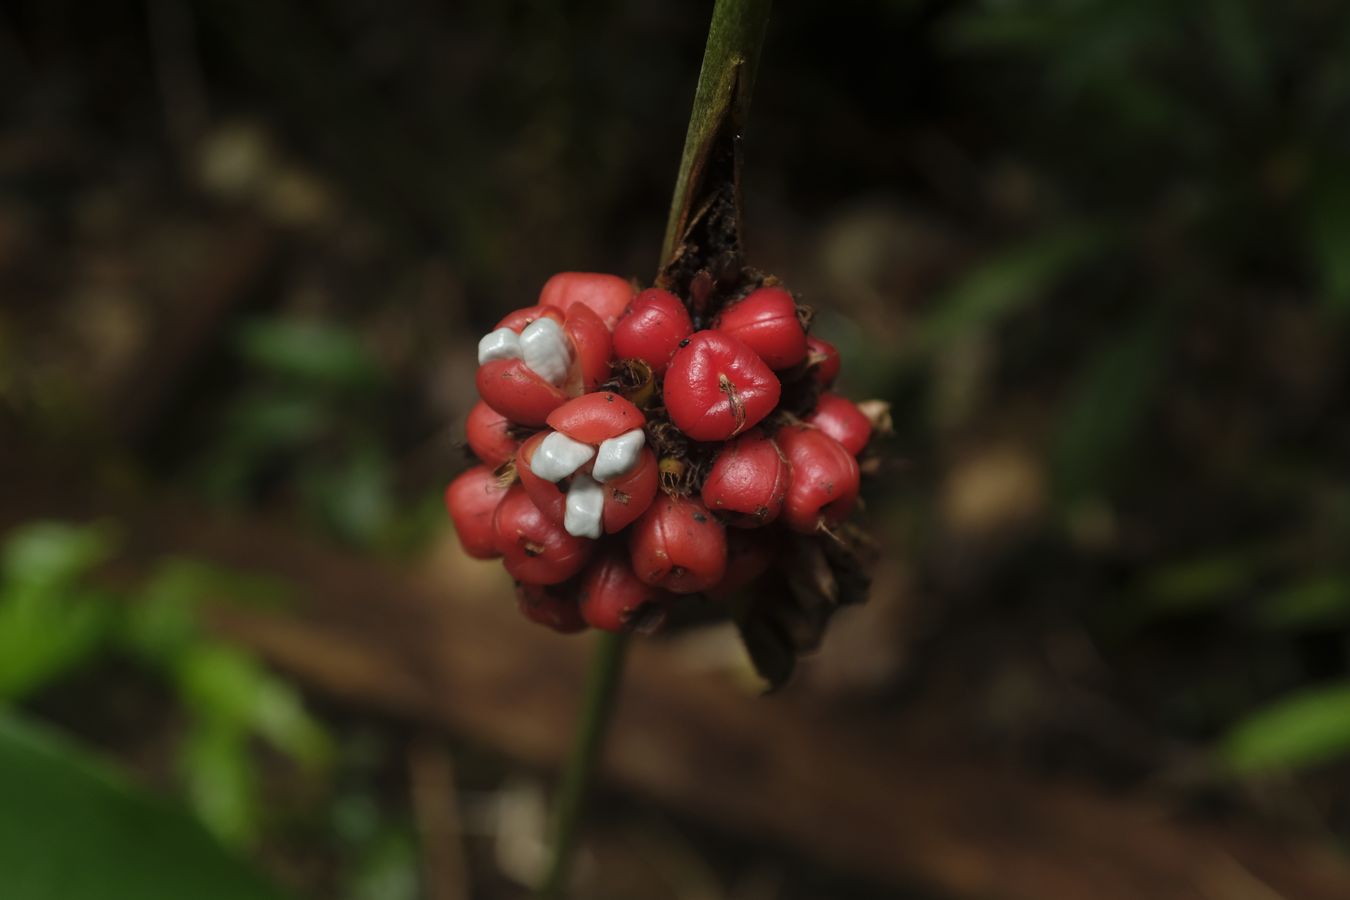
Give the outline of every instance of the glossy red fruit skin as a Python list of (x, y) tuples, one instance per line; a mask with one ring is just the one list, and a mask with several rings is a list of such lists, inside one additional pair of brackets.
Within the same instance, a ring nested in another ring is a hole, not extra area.
[(563, 330), (573, 345), (576, 361), (575, 366), (581, 382), (580, 390), (592, 391), (610, 378), (610, 360), (612, 356), (612, 339), (610, 331), (597, 313), (583, 304), (575, 302), (568, 310)]
[(849, 515), (858, 497), (860, 482), (860, 471), (854, 455), (833, 438), (813, 426), (803, 424), (786, 426), (777, 432), (774, 438), (787, 457), (792, 468), (791, 480), (782, 518), (791, 530), (809, 534), (817, 532), (822, 525), (838, 524)]
[(587, 625), (578, 608), (575, 583), (545, 586), (520, 583), (517, 587), (517, 600), (520, 611), (527, 619), (565, 634), (577, 633), (586, 630)]
[(445, 493), (445, 502), (461, 545), (469, 556), (479, 559), (492, 559), (498, 556), (493, 527), (494, 513), (507, 492), (488, 466), (480, 465), (467, 470), (451, 482)]
[(768, 570), (779, 550), (778, 537), (774, 531), (735, 529), (727, 532), (728, 545), (726, 570), (722, 579), (710, 593), (717, 598), (726, 597), (752, 584)]
[(836, 440), (855, 457), (865, 448), (871, 436), (873, 427), (867, 416), (854, 404), (843, 396), (828, 391), (822, 393), (818, 399), (816, 408), (805, 420)]
[(537, 508), (543, 512), (550, 520), (560, 525), (564, 522), (566, 497), (564, 492), (558, 484), (548, 481), (534, 474), (530, 466), (536, 449), (549, 432), (539, 432), (523, 442), (516, 454), (516, 471), (521, 485)]
[(701, 497), (708, 508), (724, 516), (729, 524), (747, 528), (768, 525), (777, 519), (784, 506), (790, 481), (790, 466), (785, 456), (773, 441), (758, 431), (753, 431), (726, 444), (719, 452), (705, 481)]
[(633, 298), (634, 288), (629, 282), (615, 275), (597, 273), (565, 272), (554, 275), (545, 283), (539, 298), (540, 304), (556, 306), (561, 309), (568, 309), (575, 303), (581, 303), (595, 311), (608, 328), (612, 329)]
[(521, 442), (509, 433), (510, 421), (480, 400), (470, 412), (466, 421), (466, 439), (471, 450), (480, 461), (489, 467), (496, 468), (515, 455)]
[(496, 550), (502, 555), (504, 567), (513, 578), (524, 583), (538, 585), (558, 584), (579, 573), (591, 555), (593, 542), (570, 535), (559, 525), (538, 509), (521, 486), (513, 485), (497, 507), (493, 520), (493, 531)]
[(532, 427), (543, 427), (550, 413), (568, 400), (567, 395), (558, 388), (543, 380), (518, 359), (502, 359), (488, 362), (478, 367), (475, 380), (478, 392), (484, 403), (514, 424)]
[(551, 412), (545, 420), (548, 426), (579, 442), (597, 445), (605, 440), (635, 429), (642, 428), (646, 420), (641, 411), (627, 399), (612, 392), (603, 391), (586, 394), (568, 401)]
[(662, 496), (657, 498), (648, 510), (632, 527), (630, 538), (630, 556), (635, 574), (645, 583), (679, 594), (685, 594), (708, 590), (721, 581), (726, 569), (727, 545), (725, 529), (700, 501), (690, 498)]
[(714, 328), (737, 337), (758, 354), (772, 370), (788, 369), (801, 363), (807, 355), (807, 336), (798, 317), (796, 305), (790, 293), (779, 287), (761, 287), (723, 310), (717, 318)]
[(659, 468), (657, 458), (650, 448), (644, 447), (638, 465), (628, 474), (612, 480), (603, 485), (605, 493), (602, 521), (605, 532), (612, 534), (621, 531), (645, 513), (655, 499), (659, 484)]
[(817, 382), (826, 387), (831, 387), (838, 376), (841, 366), (840, 356), (836, 347), (829, 342), (812, 335), (807, 335), (807, 364), (811, 367), (810, 371), (812, 376)]
[(655, 376), (665, 372), (681, 341), (693, 334), (693, 325), (687, 308), (676, 296), (664, 290), (653, 288), (640, 292), (615, 327), (613, 343), (615, 356), (619, 359), (639, 359), (647, 363)]
[(696, 441), (724, 441), (754, 426), (772, 411), (780, 399), (781, 385), (776, 376), (754, 351), (733, 336), (718, 331), (702, 331), (694, 334), (675, 354), (666, 373), (663, 388), (665, 404), (672, 422), (687, 436)]
[(645, 632), (655, 631), (665, 620), (665, 594), (658, 589), (639, 580), (633, 571), (627, 554), (620, 550), (607, 550), (595, 558), (583, 573), (579, 581), (578, 600), (580, 613), (585, 622), (595, 628), (613, 632), (624, 632), (639, 629)]
[(542, 303), (535, 306), (527, 307), (514, 311), (498, 322), (494, 329), (509, 328), (517, 333), (521, 332), (531, 323), (541, 318), (551, 318), (561, 326), (564, 322), (564, 315), (562, 307)]

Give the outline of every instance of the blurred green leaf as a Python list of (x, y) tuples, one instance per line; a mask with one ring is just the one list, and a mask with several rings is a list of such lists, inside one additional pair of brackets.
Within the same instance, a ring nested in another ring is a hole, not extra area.
[(1205, 6), (1205, 33), (1215, 44), (1229, 83), (1236, 87), (1241, 94), (1251, 98), (1259, 98), (1264, 91), (1266, 62), (1263, 36), (1256, 6), (1249, 0), (1209, 0)]
[(1150, 568), (1143, 573), (1135, 586), (1101, 608), (1098, 623), (1115, 631), (1126, 633), (1168, 619), (1213, 611), (1244, 596), (1267, 566), (1266, 553), (1244, 548), (1195, 557)]
[(1262, 598), (1252, 612), (1252, 617), (1256, 624), (1272, 629), (1295, 630), (1342, 627), (1350, 623), (1350, 576), (1339, 573), (1322, 573), (1297, 580)]
[(1001, 12), (992, 11), (987, 3), (975, 7), (966, 15), (956, 18), (946, 30), (946, 43), (955, 51), (1023, 50), (1038, 50), (1051, 47), (1058, 43), (1062, 32), (1062, 23), (1052, 13), (1011, 8)]
[(1255, 575), (1257, 560), (1242, 551), (1189, 560), (1166, 566), (1149, 573), (1141, 585), (1140, 593), (1148, 598), (1150, 607), (1176, 612), (1189, 612), (1225, 601), (1248, 586)]
[(312, 467), (301, 477), (300, 488), (306, 500), (307, 507), (318, 512), (329, 529), (342, 538), (355, 543), (368, 546), (376, 543), (389, 526), (393, 516), (392, 475), (384, 450), (376, 444), (368, 443), (355, 448), (337, 465)]
[(105, 525), (75, 525), (58, 522), (37, 522), (27, 524), (11, 533), (6, 539), (0, 565), (6, 584), (46, 589), (59, 585), (71, 583), (96, 565), (107, 560), (113, 551), (114, 539), (112, 528)]
[(415, 900), (419, 895), (419, 860), (416, 840), (408, 829), (386, 829), (367, 845), (363, 847), (350, 875), (350, 882), (346, 896), (347, 900)]
[(118, 609), (116, 598), (80, 583), (91, 568), (107, 559), (112, 550), (111, 530), (105, 526), (79, 526), (41, 521), (18, 529), (7, 538), (0, 563), (0, 701), (11, 701), (26, 696), (91, 658), (102, 647)]
[(353, 331), (328, 323), (312, 321), (256, 320), (241, 327), (238, 339), (240, 353), (248, 363), (290, 377), (316, 384), (340, 387), (370, 387), (381, 381), (380, 367)]
[(228, 444), (223, 449), (235, 454), (262, 454), (292, 448), (314, 439), (324, 433), (337, 418), (326, 399), (312, 393), (271, 391), (261, 391), (246, 394), (230, 407), (226, 417)]
[(287, 587), (274, 580), (231, 571), (185, 559), (170, 559), (156, 568), (137, 603), (131, 605), (124, 631), (124, 641), (144, 660), (168, 672), (184, 706), (191, 712), (191, 723), (177, 763), (195, 811), (216, 835), (231, 845), (248, 845), (259, 836), (261, 805), (254, 770), (252, 738), (261, 738), (306, 768), (317, 769), (330, 757), (327, 734), (305, 710), (297, 692), (248, 654), (207, 637), (199, 624), (199, 606), (214, 599), (272, 604), (289, 597)]
[(327, 756), (326, 742), (317, 724), (305, 713), (299, 697), (287, 683), (273, 675), (251, 655), (222, 644), (209, 644), (196, 649), (183, 658), (178, 678), (185, 703), (198, 715), (211, 720), (237, 723), (306, 763), (320, 764)]
[(337, 837), (347, 843), (355, 845), (372, 840), (383, 824), (379, 802), (373, 794), (364, 788), (364, 782), (348, 783), (329, 806), (330, 826)]
[(306, 711), (297, 692), (288, 683), (275, 676), (252, 657), (224, 644), (203, 644), (182, 655), (176, 677), (182, 701), (194, 718), (180, 763), (195, 807), (214, 832), (230, 843), (248, 843), (258, 835), (259, 801), (254, 778), (249, 739), (259, 737), (311, 771), (327, 764), (332, 752), (326, 731)]
[(1168, 619), (1213, 612), (1223, 606), (1244, 598), (1271, 565), (1271, 554), (1263, 547), (1243, 547), (1185, 559), (1152, 567), (1144, 571), (1133, 588), (1117, 596), (1098, 611), (1098, 624), (1114, 631), (1127, 633)]
[(59, 592), (21, 586), (0, 591), (0, 702), (16, 700), (28, 695), (87, 661), (104, 646), (104, 637), (110, 633), (118, 600), (108, 595), (88, 590), (77, 593), (74, 588)]
[(1070, 271), (1090, 259), (1107, 245), (1105, 229), (1093, 226), (1076, 225), (1038, 236), (1000, 253), (976, 266), (933, 303), (932, 312), (918, 325), (911, 338), (910, 351), (925, 356), (941, 352), (960, 339), (990, 327), (1005, 316), (1043, 297)]
[(1298, 769), (1350, 755), (1350, 682), (1340, 682), (1299, 691), (1263, 708), (1235, 725), (1222, 739), (1219, 746), (1220, 757), (1232, 770), (1243, 774), (1276, 769)]
[(210, 831), (225, 844), (237, 847), (250, 846), (260, 834), (261, 801), (246, 732), (240, 724), (207, 717), (189, 729), (178, 755), (178, 766), (193, 810)]
[(300, 695), (290, 683), (268, 674), (259, 683), (252, 707), (249, 723), (254, 732), (303, 766), (314, 769), (327, 765), (332, 757), (332, 748), (327, 734), (306, 709)]
[(1350, 313), (1350, 247), (1350, 167), (1344, 160), (1337, 160), (1328, 165), (1312, 180), (1308, 194), (1310, 202), (1307, 218), (1310, 248), (1316, 263), (1320, 268), (1324, 301), (1329, 309), (1342, 314)]
[(212, 442), (198, 465), (197, 481), (208, 494), (220, 501), (238, 501), (244, 498), (258, 476), (287, 453), (303, 452), (340, 429), (341, 419), (334, 407), (334, 401), (314, 391), (253, 389), (233, 400), (223, 417), (218, 439)]
[(1099, 490), (1132, 449), (1132, 440), (1166, 369), (1166, 348), (1171, 335), (1167, 318), (1154, 310), (1144, 314), (1121, 335), (1090, 355), (1087, 363), (1077, 376), (1057, 425), (1051, 460), (1057, 491), (1062, 500), (1074, 501)]
[(0, 558), (0, 702), (28, 694), (111, 644), (129, 650), (171, 679), (192, 719), (177, 762), (192, 802), (202, 821), (221, 839), (238, 846), (259, 837), (260, 808), (251, 740), (258, 737), (312, 771), (326, 763), (331, 755), (328, 735), (305, 710), (297, 691), (250, 656), (208, 637), (201, 628), (198, 609), (203, 602), (222, 599), (273, 604), (288, 596), (285, 586), (274, 580), (233, 572), (186, 559), (169, 558), (155, 567), (134, 603), (84, 583), (91, 567), (107, 558), (111, 548), (106, 529), (41, 522), (11, 534)]
[(123, 623), (122, 636), (124, 643), (144, 659), (162, 665), (172, 665), (179, 655), (203, 639), (198, 608), (206, 602), (225, 602), (272, 608), (284, 605), (292, 596), (292, 587), (274, 578), (235, 571), (185, 558), (168, 558), (157, 564), (140, 590), (136, 602), (128, 604)]
[(122, 778), (56, 736), (12, 716), (0, 715), (0, 867), (4, 896), (33, 900), (278, 900), (284, 895), (217, 845), (194, 820), (133, 788)]

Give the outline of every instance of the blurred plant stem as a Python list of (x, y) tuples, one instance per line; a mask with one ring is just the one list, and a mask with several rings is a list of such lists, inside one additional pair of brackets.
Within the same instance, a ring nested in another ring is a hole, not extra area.
[[(727, 127), (737, 140), (747, 118), (754, 79), (772, 0), (716, 0), (663, 245), (661, 268), (671, 260), (693, 211), (692, 205), (703, 192), (701, 182), (711, 149)], [(620, 685), (627, 639), (624, 634), (600, 633), (585, 688), (584, 705), (572, 753), (562, 777), (555, 804), (550, 863), (536, 895), (542, 898), (559, 898), (567, 884), (587, 796), (600, 757)], [(733, 181), (739, 182), (739, 172), (732, 172)]]
[(617, 696), (627, 643), (626, 635), (601, 631), (596, 645), (585, 691), (585, 698), (576, 740), (559, 788), (555, 803), (551, 860), (538, 892), (540, 898), (555, 898), (561, 896), (567, 883), (587, 796), (603, 747), (604, 739)]

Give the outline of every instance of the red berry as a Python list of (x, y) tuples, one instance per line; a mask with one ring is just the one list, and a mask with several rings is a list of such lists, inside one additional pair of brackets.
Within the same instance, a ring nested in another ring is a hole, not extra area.
[(752, 530), (737, 529), (728, 532), (727, 565), (724, 576), (712, 593), (719, 597), (729, 595), (750, 585), (768, 570), (778, 549), (777, 535), (771, 530)]
[(632, 299), (634, 291), (633, 286), (627, 281), (614, 275), (594, 273), (564, 272), (552, 276), (544, 285), (539, 298), (540, 304), (548, 304), (567, 310), (575, 303), (582, 303), (596, 312), (607, 327), (612, 329)]
[(551, 318), (561, 325), (565, 321), (561, 306), (542, 304), (514, 311), (498, 322), (495, 328), (508, 328), (519, 334), (530, 324), (540, 318)]
[(466, 421), (466, 437), (470, 449), (481, 462), (493, 468), (499, 466), (515, 455), (520, 443), (509, 431), (510, 421), (480, 400), (471, 410)]
[(852, 402), (840, 395), (827, 391), (820, 395), (816, 408), (805, 420), (840, 443), (855, 456), (861, 452), (870, 439), (873, 426), (868, 417)]
[(481, 465), (467, 470), (451, 482), (445, 493), (445, 504), (454, 524), (457, 536), (464, 550), (469, 556), (480, 559), (490, 559), (500, 555), (496, 549), (493, 528), (494, 513), (506, 494), (507, 488), (500, 483), (489, 467)]
[(609, 330), (596, 312), (582, 303), (575, 303), (568, 310), (563, 329), (575, 348), (575, 368), (581, 378), (581, 388), (586, 391), (594, 390), (610, 377), (610, 361), (612, 354), (612, 338)]
[(619, 550), (610, 549), (593, 561), (581, 576), (578, 597), (581, 616), (593, 627), (607, 631), (620, 632), (634, 630), (655, 631), (665, 620), (665, 598), (662, 592), (638, 579), (633, 571), (627, 554)]
[(666, 407), (672, 421), (684, 434), (697, 441), (719, 441), (728, 439), (759, 423), (778, 403), (781, 392), (780, 382), (756, 353), (736, 338), (718, 331), (702, 331), (695, 334), (675, 354), (666, 373), (663, 390)]
[(644, 447), (638, 465), (629, 473), (603, 484), (605, 495), (603, 514), (603, 526), (606, 533), (617, 533), (639, 518), (651, 505), (656, 495), (659, 482), (659, 468), (656, 456), (649, 448)]
[(718, 454), (706, 479), (702, 493), (703, 503), (716, 512), (733, 514), (729, 519), (730, 524), (745, 527), (759, 527), (773, 522), (782, 510), (788, 491), (790, 468), (785, 456), (772, 440), (755, 431), (726, 444)]
[(591, 541), (571, 536), (559, 525), (538, 509), (521, 486), (515, 485), (510, 488), (496, 509), (493, 520), (493, 530), (496, 549), (502, 555), (505, 568), (512, 577), (527, 584), (547, 585), (562, 582), (577, 574), (584, 566), (594, 548)]
[(483, 402), (513, 423), (534, 427), (542, 427), (550, 413), (567, 401), (567, 396), (558, 388), (545, 381), (532, 371), (520, 359), (501, 359), (487, 362), (479, 367), (476, 376), (476, 385)]
[(564, 522), (566, 497), (562, 488), (557, 484), (541, 478), (533, 473), (531, 466), (535, 450), (549, 432), (539, 432), (526, 440), (520, 447), (516, 455), (516, 471), (521, 485), (537, 508), (543, 512), (553, 521), (560, 525)]
[(815, 380), (826, 387), (832, 386), (839, 373), (841, 364), (839, 352), (835, 346), (829, 342), (808, 334), (807, 341), (807, 363)]
[(764, 287), (756, 290), (722, 311), (715, 322), (715, 328), (737, 337), (757, 353), (771, 369), (779, 370), (790, 368), (802, 362), (807, 352), (806, 334), (798, 317), (796, 305), (790, 293), (778, 287)]
[(645, 416), (629, 401), (617, 394), (605, 391), (582, 395), (560, 406), (547, 416), (547, 425), (582, 443), (597, 445), (605, 440), (642, 427), (645, 423)]
[(664, 290), (653, 288), (639, 293), (614, 329), (613, 343), (616, 357), (620, 359), (639, 359), (647, 363), (654, 375), (663, 374), (679, 344), (693, 332), (693, 325), (687, 308), (676, 296)]
[(810, 425), (792, 425), (781, 428), (775, 436), (776, 441), (788, 458), (792, 472), (783, 518), (791, 529), (805, 533), (814, 533), (822, 526), (843, 521), (851, 511), (859, 493), (860, 475), (858, 465), (853, 454), (824, 432)]
[(517, 597), (519, 609), (526, 618), (562, 633), (575, 633), (585, 630), (587, 626), (581, 615), (576, 598), (576, 583), (544, 586), (521, 583), (517, 585)]
[(694, 593), (712, 588), (721, 580), (725, 572), (727, 547), (725, 529), (698, 500), (679, 497), (663, 497), (657, 499), (633, 527), (630, 542), (632, 564), (637, 577), (648, 584), (681, 594)]

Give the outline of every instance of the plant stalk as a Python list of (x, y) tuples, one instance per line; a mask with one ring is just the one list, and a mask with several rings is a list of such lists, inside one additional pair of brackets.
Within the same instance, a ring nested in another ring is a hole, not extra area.
[[(708, 161), (719, 139), (738, 141), (745, 122), (772, 0), (716, 0), (666, 231), (662, 255), (662, 269), (672, 260), (696, 211), (694, 206), (710, 191)], [(626, 635), (601, 632), (590, 667), (576, 740), (556, 795), (550, 864), (536, 894), (545, 900), (561, 897), (568, 883), (588, 792), (598, 765), (620, 685), (627, 642)], [(727, 185), (714, 185), (738, 194), (739, 154)]]
[(576, 741), (563, 775), (555, 802), (554, 823), (550, 863), (537, 894), (546, 900), (561, 897), (568, 881), (587, 796), (602, 752), (604, 740), (618, 693), (627, 643), (627, 635), (600, 631), (589, 671)]
[(748, 119), (749, 107), (772, 0), (717, 0), (714, 9), (663, 243), (661, 266), (662, 270), (674, 256), (705, 187), (703, 180), (712, 148), (725, 128), (738, 141)]

